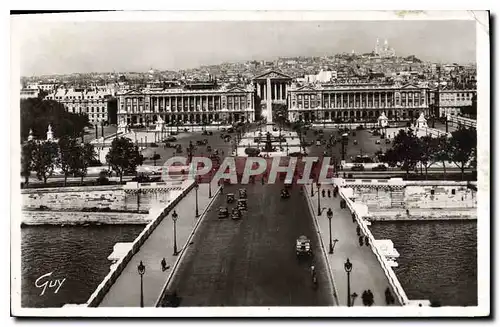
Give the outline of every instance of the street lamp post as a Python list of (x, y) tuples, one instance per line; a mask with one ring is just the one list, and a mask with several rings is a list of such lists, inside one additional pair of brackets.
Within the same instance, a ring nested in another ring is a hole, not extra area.
[(331, 209), (330, 207), (327, 212), (327, 217), (329, 221), (329, 242), (330, 240), (329, 247), (329, 253), (332, 254), (333, 254), (334, 251), (332, 241), (332, 240), (331, 221), (333, 217), (333, 213)]
[(143, 287), (143, 276), (145, 272), (145, 267), (142, 261), (140, 261), (140, 263), (138, 266), (138, 272), (140, 276), (140, 306), (143, 307), (144, 307)]
[(198, 219), (199, 216), (198, 201), (198, 192), (199, 186), (198, 182), (195, 182), (195, 190), (196, 200), (195, 215)]
[(348, 258), (344, 265), (344, 268), (347, 274), (347, 306), (349, 307), (351, 306), (351, 302), (350, 285), (350, 274), (352, 270), (352, 264)]
[(178, 215), (174, 209), (174, 212), (172, 214), (173, 225), (174, 237), (174, 250), (173, 255), (176, 256), (178, 255), (176, 239), (176, 222), (178, 218)]
[(212, 194), (211, 185), (214, 169), (213, 168), (211, 171), (211, 174), (209, 180), (209, 198), (212, 198)]
[(320, 199), (320, 187), (321, 185), (318, 180), (317, 185), (317, 195), (318, 199), (317, 203), (318, 215), (319, 216), (321, 215), (321, 211), (323, 210), (321, 210)]

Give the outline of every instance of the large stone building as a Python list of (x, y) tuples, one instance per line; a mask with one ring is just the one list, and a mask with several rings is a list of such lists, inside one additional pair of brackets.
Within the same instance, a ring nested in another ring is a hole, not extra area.
[(476, 90), (448, 90), (433, 90), (430, 94), (430, 102), (432, 106), (436, 111), (434, 114), (440, 117), (455, 116), (460, 115), (463, 108), (470, 106), (472, 106), (473, 99), (476, 94)]
[(289, 91), (288, 103), (289, 121), (295, 121), (300, 120), (322, 122), (363, 122), (376, 121), (383, 111), (391, 121), (410, 120), (418, 116), (422, 112), (427, 116), (429, 112), (428, 95), (428, 89), (409, 84), (404, 86), (395, 84), (338, 84), (306, 85), (302, 86), (292, 85)]
[(75, 89), (59, 89), (52, 93), (46, 96), (46, 99), (58, 101), (63, 104), (68, 112), (73, 113), (87, 114), (89, 118), (89, 122), (93, 124), (99, 124), (108, 121), (108, 101), (112, 96), (106, 91), (95, 90)]
[(130, 125), (149, 125), (155, 123), (160, 116), (168, 125), (178, 122), (186, 124), (221, 123), (231, 123), (239, 121), (246, 122), (254, 122), (255, 106), (254, 90), (252, 86), (244, 87), (218, 87), (216, 83), (208, 82), (206, 83), (194, 83), (175, 88), (132, 90), (117, 93), (118, 105), (118, 123), (126, 123)]

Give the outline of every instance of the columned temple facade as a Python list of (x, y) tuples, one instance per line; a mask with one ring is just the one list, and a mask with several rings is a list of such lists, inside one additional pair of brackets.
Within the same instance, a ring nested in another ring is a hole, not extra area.
[(250, 85), (247, 89), (237, 87), (229, 89), (219, 88), (198, 90), (180, 89), (150, 90), (137, 91), (133, 90), (118, 94), (118, 122), (133, 125), (139, 124), (146, 125), (155, 123), (160, 116), (168, 124), (174, 124), (180, 122), (187, 124), (199, 124), (245, 122), (254, 122), (254, 91)]
[[(244, 87), (221, 88), (217, 87), (199, 89), (187, 87), (183, 88), (158, 90), (146, 89), (141, 91), (133, 90), (117, 94), (118, 102), (118, 123), (150, 125), (156, 122), (160, 116), (167, 124), (175, 124), (181, 122), (185, 124), (199, 124), (249, 122), (263, 118), (269, 123), (273, 122), (272, 108), (274, 104), (280, 104), (288, 109), (288, 121), (329, 122), (341, 123), (356, 122), (375, 122), (382, 113), (391, 121), (413, 120), (421, 114), (429, 116), (429, 90), (415, 85), (381, 84), (308, 84), (299, 86), (294, 83), (292, 77), (275, 71), (269, 71), (254, 78), (251, 85)], [(255, 117), (255, 108), (260, 106), (262, 110), (262, 117)]]
[(339, 123), (358, 122), (376, 122), (377, 118), (384, 112), (390, 121), (398, 121), (411, 120), (417, 117), (422, 113), (427, 116), (429, 114), (428, 89), (410, 85), (404, 85), (358, 84), (344, 85), (333, 84), (329, 85), (318, 85), (292, 86), (289, 93), (288, 104), (289, 121), (302, 120), (312, 122), (335, 122)]
[(272, 70), (257, 76), (253, 78), (253, 85), (256, 92), (257, 101), (260, 105), (262, 109), (262, 117), (266, 119), (268, 123), (272, 123), (273, 119), (272, 112), (272, 104), (278, 104), (287, 105), (288, 93), (292, 81), (292, 77), (282, 73)]

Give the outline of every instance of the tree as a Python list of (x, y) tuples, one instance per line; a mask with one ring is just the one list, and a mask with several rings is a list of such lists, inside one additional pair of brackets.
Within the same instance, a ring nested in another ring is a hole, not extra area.
[(116, 173), (120, 178), (120, 182), (122, 182), (123, 173), (127, 172), (136, 171), (137, 166), (142, 164), (143, 160), (143, 157), (140, 153), (137, 146), (134, 145), (130, 139), (122, 137), (113, 140), (110, 151), (106, 156), (106, 160), (111, 167)]
[(439, 139), (431, 136), (424, 136), (419, 139), (420, 145), (419, 149), (421, 150), (421, 163), (425, 170), (425, 177), (427, 180), (428, 174), (428, 168), (437, 161), (436, 154), (439, 148)]
[(29, 141), (25, 143), (24, 143), (21, 150), (21, 176), (23, 176), (25, 180), (25, 185), (28, 185), (31, 172), (33, 168), (34, 156), (36, 147), (36, 143), (33, 141)]
[(79, 147), (78, 154), (78, 161), (74, 168), (73, 173), (81, 177), (81, 181), (83, 184), (83, 179), (87, 174), (87, 170), (89, 166), (97, 160), (95, 150), (93, 145), (89, 143), (85, 143)]
[(67, 178), (71, 173), (78, 169), (79, 165), (80, 153), (81, 149), (79, 145), (75, 139), (67, 136), (63, 136), (58, 142), (59, 146), (60, 155), (57, 161), (58, 166), (60, 167), (63, 172), (64, 176), (64, 186), (66, 186)]
[(445, 135), (441, 135), (437, 140), (437, 147), (436, 151), (434, 155), (434, 158), (436, 162), (441, 162), (443, 166), (443, 168), (444, 178), (446, 175), (446, 164), (450, 159), (449, 151), (450, 149), (450, 145), (449, 138)]
[(392, 143), (392, 148), (386, 152), (386, 159), (388, 163), (391, 167), (395, 167), (399, 162), (401, 165), (401, 169), (406, 170), (406, 178), (408, 178), (409, 171), (414, 169), (416, 165), (421, 159), (420, 144), (418, 138), (414, 134), (412, 129), (408, 129), (408, 131), (400, 130), (394, 139)]
[(473, 161), (475, 149), (477, 146), (477, 135), (474, 129), (461, 128), (451, 133), (453, 134), (450, 140), (450, 159), (461, 171), (461, 175), (462, 181), (464, 176), (464, 170), (469, 162)]
[(45, 141), (38, 144), (35, 148), (33, 159), (33, 168), (36, 172), (38, 180), (43, 180), (46, 185), (48, 177), (52, 176), (54, 170), (56, 166), (59, 155), (59, 149), (57, 143), (49, 141)]

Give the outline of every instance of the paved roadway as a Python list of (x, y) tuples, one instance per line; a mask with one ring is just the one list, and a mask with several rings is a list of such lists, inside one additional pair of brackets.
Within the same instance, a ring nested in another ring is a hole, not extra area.
[[(168, 288), (168, 292), (176, 291), (181, 300), (180, 306), (333, 306), (333, 292), (326, 269), (325, 260), (320, 248), (316, 232), (304, 198), (296, 186), (291, 192), (291, 197), (287, 200), (281, 199), (279, 194), (282, 184), (263, 185), (259, 183), (245, 186), (248, 192), (248, 212), (239, 222), (229, 219), (218, 219), (218, 208), (225, 203), (225, 195), (217, 199), (194, 237), (195, 246), (188, 249), (174, 278)], [(314, 263), (318, 272), (318, 289), (313, 289), (310, 274), (310, 259), (298, 260), (295, 251), (295, 239), (303, 234), (311, 238), (315, 256)], [(225, 186), (224, 193), (232, 192), (237, 195), (238, 185)]]

